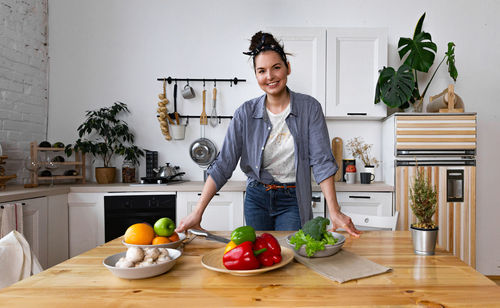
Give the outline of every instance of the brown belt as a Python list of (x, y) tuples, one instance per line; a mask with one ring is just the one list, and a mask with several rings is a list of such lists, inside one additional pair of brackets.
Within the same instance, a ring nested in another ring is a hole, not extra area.
[(294, 185), (284, 185), (268, 184), (264, 184), (264, 183), (262, 184), (266, 187), (266, 191), (273, 190), (289, 188), (296, 188), (296, 186)]

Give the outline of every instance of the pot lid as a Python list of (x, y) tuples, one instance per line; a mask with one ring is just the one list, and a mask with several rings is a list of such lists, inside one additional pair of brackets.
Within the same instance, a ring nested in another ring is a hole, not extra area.
[(204, 138), (199, 138), (192, 143), (190, 147), (190, 155), (193, 161), (202, 167), (210, 165), (215, 159), (217, 154), (217, 150), (214, 143), (208, 139)]

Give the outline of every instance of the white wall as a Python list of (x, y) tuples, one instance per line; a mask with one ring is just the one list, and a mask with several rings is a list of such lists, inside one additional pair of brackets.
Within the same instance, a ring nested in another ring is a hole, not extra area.
[[(201, 179), (202, 170), (189, 159), (188, 150), (191, 141), (199, 136), (199, 125), (191, 120), (185, 141), (166, 142), (162, 136), (155, 118), (157, 97), (162, 85), (155, 78), (163, 76), (221, 78), (239, 77), (249, 81), (231, 88), (226, 84), (218, 84), (220, 95), (218, 103), (219, 114), (229, 115), (244, 101), (261, 93), (254, 79), (251, 64), (241, 52), (247, 49), (249, 39), (254, 32), (268, 26), (388, 27), (389, 65), (399, 64), (396, 48), (399, 36), (411, 37), (417, 20), (423, 12), (427, 12), (424, 30), (431, 33), (434, 41), (438, 46), (438, 58), (442, 58), (448, 41), (454, 41), (456, 45), (456, 59), (459, 75), (455, 90), (464, 100), (467, 111), (477, 111), (479, 121), (479, 138), (477, 201), (477, 224), (478, 269), (485, 274), (500, 275), (500, 247), (496, 244), (500, 235), (497, 220), (500, 210), (496, 203), (496, 184), (500, 168), (495, 158), (498, 148), (500, 106), (496, 102), (496, 90), (499, 79), (495, 69), (500, 66), (497, 52), (500, 43), (495, 38), (500, 25), (497, 15), (500, 10), (500, 2), (496, 1), (346, 1), (264, 1), (222, 1), (108, 0), (49, 0), (49, 20), (50, 92), (48, 137), (50, 141), (72, 142), (76, 137), (76, 128), (82, 121), (85, 110), (111, 105), (116, 99), (127, 103), (133, 113), (126, 119), (135, 130), (139, 146), (160, 151), (160, 162), (168, 161), (181, 166), (193, 180)], [(374, 154), (380, 158), (380, 123), (362, 122), (329, 121), (330, 137), (339, 136), (345, 139), (362, 134), (368, 142), (374, 144)], [(196, 100), (179, 101), (179, 113), (198, 114), (202, 111), (199, 96)], [(444, 66), (428, 92), (432, 96), (447, 86), (449, 81)], [(215, 129), (207, 126), (206, 135), (220, 146), (228, 120)], [(238, 170), (233, 178), (244, 179)], [(195, 85), (199, 95), (200, 83)]]
[(31, 140), (37, 140), (41, 141), (45, 139), (47, 126), (48, 81), (47, 70), (48, 66), (47, 43), (47, 29), (48, 23), (47, 0), (0, 0), (0, 141), (3, 151), (3, 155), (7, 155), (6, 174), (17, 174), (17, 179), (9, 182), (9, 184), (15, 182), (21, 183), (24, 177), (29, 176), (27, 172), (23, 173), (23, 158), (29, 155)]

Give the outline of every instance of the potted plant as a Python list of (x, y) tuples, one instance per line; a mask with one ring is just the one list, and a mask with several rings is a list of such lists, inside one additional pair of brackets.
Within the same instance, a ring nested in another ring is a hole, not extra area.
[(448, 49), (440, 63), (435, 69), (424, 90), (420, 92), (418, 81), (418, 72), (428, 73), (434, 62), (437, 49), (436, 44), (432, 42), (431, 35), (421, 30), (426, 13), (420, 17), (414, 32), (413, 38), (408, 38), (400, 37), (398, 44), (398, 53), (401, 61), (404, 61), (397, 70), (391, 67), (384, 67), (379, 73), (379, 77), (376, 85), (375, 104), (383, 101), (388, 107), (397, 108), (400, 110), (404, 110), (412, 105), (415, 111), (421, 112), (424, 97), (434, 77), (445, 59), (448, 66), (448, 71), (451, 78), (456, 81), (458, 74), (455, 64), (455, 55), (454, 53), (455, 45), (452, 41), (448, 43)]
[(101, 184), (112, 183), (115, 181), (116, 168), (110, 166), (111, 160), (115, 154), (122, 155), (127, 159), (137, 164), (140, 157), (144, 155), (143, 150), (134, 145), (134, 134), (130, 131), (126, 122), (117, 118), (120, 113), (125, 112), (129, 112), (127, 105), (121, 102), (116, 102), (110, 107), (106, 107), (95, 110), (87, 111), (85, 121), (77, 128), (79, 139), (73, 144), (68, 144), (65, 148), (66, 155), (70, 156), (73, 151), (80, 151), (83, 153), (90, 153), (95, 157), (100, 157), (103, 162), (103, 167), (95, 167), (95, 173), (97, 182)]
[(424, 170), (417, 166), (416, 173), (412, 186), (410, 188), (410, 205), (413, 213), (417, 219), (417, 223), (411, 225), (410, 227), (412, 235), (414, 250), (415, 253), (421, 255), (433, 255), (434, 253), (438, 230), (438, 226), (431, 220), (436, 210), (437, 202), (437, 194), (434, 188), (425, 176)]
[(378, 167), (379, 162), (376, 158), (371, 156), (371, 152), (372, 144), (366, 144), (362, 137), (355, 137), (348, 141), (346, 145), (348, 150), (350, 151), (353, 157), (358, 158), (363, 162), (365, 172), (371, 172), (375, 177), (375, 167)]

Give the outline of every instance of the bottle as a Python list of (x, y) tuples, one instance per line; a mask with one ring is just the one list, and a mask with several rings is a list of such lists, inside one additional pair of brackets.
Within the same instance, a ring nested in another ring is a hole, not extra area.
[(124, 160), (122, 166), (122, 182), (125, 183), (135, 183), (136, 181), (136, 170), (135, 166), (133, 162), (129, 160)]

